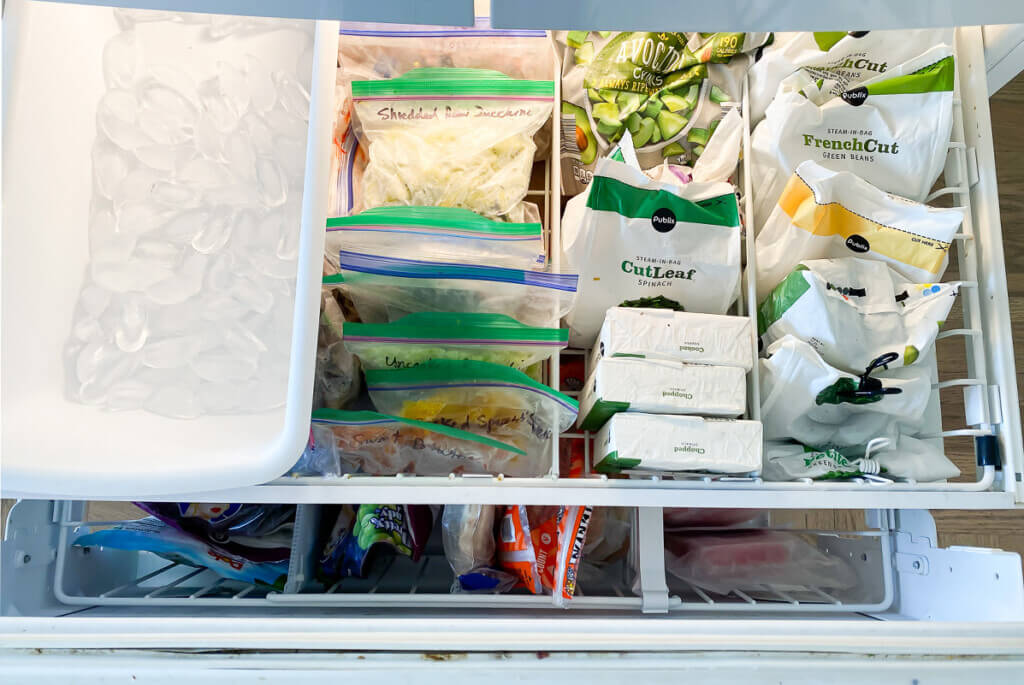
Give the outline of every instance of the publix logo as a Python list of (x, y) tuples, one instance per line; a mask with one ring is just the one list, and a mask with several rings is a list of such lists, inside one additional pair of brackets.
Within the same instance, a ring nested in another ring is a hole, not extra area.
[(849, 236), (845, 242), (846, 247), (852, 251), (858, 253), (867, 253), (870, 249), (870, 243), (860, 235), (854, 234)]
[(651, 218), (652, 225), (655, 230), (663, 233), (671, 231), (675, 226), (677, 221), (673, 212), (667, 208), (660, 208), (654, 212)]

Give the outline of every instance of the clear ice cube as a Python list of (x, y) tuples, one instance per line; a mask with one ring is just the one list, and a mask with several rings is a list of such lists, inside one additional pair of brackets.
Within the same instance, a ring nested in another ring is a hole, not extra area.
[(151, 195), (154, 201), (167, 207), (191, 209), (197, 207), (202, 197), (193, 185), (164, 180), (155, 182), (152, 188)]
[(217, 76), (220, 92), (236, 112), (242, 114), (248, 110), (250, 102), (250, 94), (246, 75), (241, 69), (221, 60), (217, 65)]
[(244, 381), (253, 376), (257, 369), (256, 363), (250, 359), (241, 358), (224, 351), (214, 351), (201, 354), (191, 362), (191, 368), (201, 379), (212, 382), (219, 382)]
[(155, 144), (147, 145), (135, 149), (135, 154), (139, 161), (151, 169), (167, 172), (173, 171), (181, 166), (191, 159), (194, 153), (191, 149), (177, 145)]
[(139, 114), (138, 125), (142, 132), (150, 139), (159, 144), (170, 145), (178, 145), (190, 140), (192, 133), (191, 127), (184, 125), (165, 112), (149, 109), (145, 109)]
[(192, 184), (201, 189), (215, 188), (233, 181), (230, 171), (225, 165), (211, 159), (203, 157), (198, 157), (189, 160), (180, 167), (177, 172), (177, 180)]
[(284, 71), (278, 71), (273, 74), (273, 79), (277, 88), (279, 99), (284, 110), (296, 117), (303, 120), (308, 120), (310, 96), (306, 90), (292, 74)]
[(188, 300), (201, 292), (209, 256), (204, 254), (192, 254), (185, 258), (184, 263), (180, 271), (168, 279), (158, 282), (146, 290), (147, 298), (158, 304), (163, 305), (177, 304)]
[(193, 139), (196, 149), (203, 157), (213, 160), (217, 160), (221, 159), (223, 155), (222, 142), (223, 137), (221, 133), (210, 118), (204, 116), (199, 119), (195, 126), (193, 134)]
[(160, 369), (181, 367), (190, 364), (202, 347), (202, 339), (196, 335), (185, 335), (150, 341), (142, 350), (142, 363), (145, 367)]
[(150, 260), (143, 260), (135, 258), (125, 261), (114, 261), (108, 262), (93, 260), (90, 266), (90, 273), (94, 281), (99, 285), (112, 291), (120, 293), (134, 292), (142, 292), (154, 284), (172, 275), (172, 271), (161, 265)]
[(136, 32), (132, 30), (119, 33), (109, 40), (103, 50), (103, 69), (106, 85), (110, 88), (129, 88), (134, 82), (139, 70), (140, 55)]
[(127, 379), (117, 382), (110, 386), (106, 393), (106, 403), (111, 409), (124, 410), (141, 409), (148, 398), (153, 394), (153, 388), (144, 382), (134, 379)]
[(224, 151), (231, 171), (241, 182), (252, 183), (257, 177), (256, 157), (253, 148), (253, 142), (240, 131), (235, 131), (226, 139)]
[(193, 238), (198, 235), (209, 218), (210, 212), (200, 209), (196, 209), (172, 214), (156, 233), (162, 238), (175, 244), (190, 244)]
[(108, 90), (97, 106), (97, 123), (101, 131), (117, 146), (130, 151), (142, 145), (150, 144), (151, 140), (137, 127), (138, 107), (138, 102), (132, 93), (119, 89)]
[(125, 352), (136, 352), (142, 348), (145, 343), (149, 333), (148, 324), (148, 314), (145, 304), (139, 297), (128, 297), (121, 303), (121, 313), (118, 324), (114, 332), (114, 340), (118, 348)]
[(98, 139), (92, 150), (93, 176), (100, 194), (109, 199), (113, 198), (119, 186), (129, 172), (130, 168), (127, 156), (119, 147)]
[(172, 213), (165, 207), (161, 207), (147, 201), (135, 201), (122, 205), (116, 212), (117, 222), (116, 226), (118, 233), (137, 236), (148, 233), (166, 224), (170, 219)]
[[(174, 88), (154, 80), (141, 90), (141, 103), (145, 109), (163, 114), (170, 120), (182, 128), (190, 128), (194, 126), (198, 115), (198, 109), (190, 98)], [(193, 86), (186, 86), (187, 89), (195, 90)]]
[(191, 242), (192, 247), (199, 253), (208, 254), (218, 251), (226, 245), (231, 236), (233, 213), (221, 207), (212, 213), (202, 227), (199, 233), (195, 235)]
[(254, 111), (262, 113), (271, 109), (277, 101), (277, 91), (271, 77), (270, 71), (259, 58), (248, 53), (245, 57), (245, 74), (251, 107)]
[(287, 198), (287, 180), (281, 167), (272, 159), (265, 157), (261, 157), (256, 160), (256, 173), (258, 181), (259, 196), (262, 203), (266, 206), (272, 208), (284, 204)]

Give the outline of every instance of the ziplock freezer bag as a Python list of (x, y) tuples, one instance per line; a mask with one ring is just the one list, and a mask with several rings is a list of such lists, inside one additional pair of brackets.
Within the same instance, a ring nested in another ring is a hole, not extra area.
[(735, 589), (764, 591), (763, 584), (798, 589), (802, 587), (845, 589), (853, 588), (858, 582), (856, 574), (844, 559), (821, 552), (795, 533), (766, 530), (724, 532), (689, 532), (666, 536), (666, 570), (672, 575), (709, 592), (725, 595)]
[(551, 457), (551, 440), (572, 426), (578, 413), (578, 402), (510, 367), (472, 360), (433, 360), (413, 368), (371, 370), (366, 372), (367, 386), (371, 399), (378, 411), (420, 421), (435, 423), (495, 438), (524, 450), (534, 463), (525, 473), (505, 475), (539, 476), (548, 471)]
[(589, 347), (597, 336), (607, 309), (631, 300), (660, 296), (688, 311), (723, 314), (738, 295), (740, 272), (740, 229), (738, 205), (733, 187), (727, 183), (689, 183), (682, 185), (656, 182), (628, 164), (605, 158), (598, 161), (593, 178), (583, 194), (568, 201), (562, 222), (562, 250), (567, 267), (579, 273), (579, 298), (567, 320), (574, 346)]
[(743, 78), (750, 61), (747, 53), (768, 41), (769, 33), (720, 33), (561, 31), (552, 33), (562, 57), (561, 114), (562, 194), (573, 195), (582, 192), (595, 172), (594, 164), (628, 131), (632, 134), (641, 168), (652, 168), (667, 159), (677, 164), (690, 164), (702, 154), (714, 127), (727, 107), (740, 102)]
[(941, 44), (953, 45), (953, 30), (948, 28), (918, 30), (806, 32), (776, 32), (772, 42), (759, 51), (757, 61), (749, 69), (749, 103), (751, 124), (755, 124), (762, 119), (782, 80), (802, 68), (814, 77), (833, 81), (837, 90), (836, 95), (878, 75), (882, 74), (924, 52), (930, 47)]
[(753, 178), (754, 226), (760, 230), (796, 167), (809, 158), (834, 171), (849, 171), (882, 190), (917, 201), (924, 201), (945, 163), (951, 128), (955, 65), (950, 46), (942, 45), (834, 97), (827, 93), (828, 83), (819, 86), (812, 75), (800, 71), (782, 83), (764, 118), (751, 135), (751, 169)]
[(524, 324), (534, 326), (555, 326), (573, 305), (577, 288), (578, 275), (484, 266), (472, 264), (394, 258), (380, 255), (363, 254), (342, 250), (338, 255), (346, 293), (351, 297), (362, 320), (367, 323), (394, 321), (409, 314), (421, 312), (457, 312), (505, 314)]
[(857, 256), (883, 261), (904, 278), (917, 284), (941, 280), (947, 264), (951, 242), (963, 220), (963, 209), (932, 208), (879, 190), (852, 173), (831, 171), (809, 159), (798, 166), (756, 239), (758, 301), (762, 300), (777, 285), (803, 260)]
[[(473, 27), (460, 27), (342, 22), (340, 28), (336, 97), (335, 150), (332, 156), (332, 198), (330, 206), (339, 216), (362, 208), (362, 176), (367, 160), (364, 147), (360, 146), (351, 128), (352, 108), (350, 81), (357, 80), (390, 79), (418, 67), (448, 67), (493, 69), (516, 79), (551, 79), (555, 54), (545, 31), (492, 29), (488, 17), (478, 17)], [(544, 125), (534, 137), (539, 150), (546, 151), (550, 142), (550, 127)]]
[(445, 207), (378, 207), (355, 215), (327, 219), (325, 258), (337, 270), (339, 252), (343, 250), (410, 260), (427, 257), (432, 261), (475, 264), (520, 269), (542, 269), (546, 261), (541, 223), (514, 223), (493, 221), (464, 209)]
[(547, 359), (568, 345), (568, 331), (564, 329), (530, 327), (504, 315), (442, 312), (420, 312), (387, 324), (368, 324), (346, 323), (344, 327), (345, 343), (360, 359), (364, 369), (410, 368), (432, 359), (474, 359), (511, 367), (524, 371), (539, 362)]
[(960, 475), (960, 469), (943, 454), (941, 448), (928, 442), (901, 434), (896, 442), (887, 441), (883, 448), (872, 451), (868, 457), (873, 464), (866, 464), (864, 450), (860, 447), (853, 449), (815, 448), (793, 443), (770, 442), (766, 446), (765, 462), (761, 477), (768, 481), (785, 481), (806, 478), (820, 479), (851, 478), (865, 473), (897, 478), (912, 479), (919, 482), (931, 482), (951, 479)]
[(525, 460), (525, 452), (512, 445), (447, 426), (366, 411), (316, 410), (312, 416), (312, 425), (329, 427), (334, 436), (334, 443), (344, 470), (375, 475), (393, 475), (399, 473), (410, 473), (422, 476), (446, 476), (451, 473), (499, 474), (515, 472)]
[(374, 562), (386, 554), (407, 556), (416, 562), (421, 556), (433, 527), (434, 516), (431, 505), (405, 505), (361, 504), (356, 508), (343, 504), (322, 550), (317, 575), (325, 584), (346, 577), (367, 577)]
[(841, 371), (827, 364), (809, 344), (791, 336), (786, 336), (767, 347), (768, 358), (760, 360), (761, 402), (761, 419), (765, 440), (793, 440), (807, 445), (840, 447), (863, 445), (875, 437), (897, 438), (900, 433), (919, 433), (921, 420), (931, 396), (931, 382), (924, 369), (898, 370), (903, 377), (875, 377), (871, 375), (880, 367), (873, 366), (858, 377)]
[(856, 258), (805, 260), (773, 290), (758, 308), (758, 331), (767, 345), (789, 334), (808, 341), (828, 364), (858, 374), (880, 356), (893, 355), (888, 365), (903, 366), (912, 364), (930, 349), (958, 294), (960, 282), (915, 284), (905, 280), (882, 262)]
[(153, 517), (143, 519), (96, 531), (76, 538), (73, 544), (77, 547), (97, 546), (113, 549), (146, 551), (151, 552), (169, 560), (195, 567), (207, 568), (223, 578), (245, 582), (267, 585), (278, 590), (283, 590), (288, 568), (288, 561), (252, 561), (244, 557), (230, 554), (224, 550), (206, 543)]
[(511, 589), (517, 584), (517, 578), (494, 567), (496, 546), (495, 539), (495, 525), (496, 505), (445, 505), (441, 519), (443, 548), (447, 559), (454, 573), (453, 592), (485, 592), (502, 593)]
[(360, 393), (360, 369), (358, 361), (342, 340), (343, 328), (346, 319), (338, 290), (336, 286), (326, 280), (321, 292), (320, 321), (318, 330), (313, 402), (314, 409), (323, 407), (339, 409), (349, 403)]
[(363, 178), (363, 203), (366, 208), (388, 205), (434, 205), (465, 208), (492, 218), (509, 214), (527, 195), (536, 145), (532, 136), (550, 117), (555, 87), (551, 80), (519, 80), (493, 70), (436, 67), (414, 69), (395, 79), (351, 82), (358, 137), (368, 145), (368, 162)]

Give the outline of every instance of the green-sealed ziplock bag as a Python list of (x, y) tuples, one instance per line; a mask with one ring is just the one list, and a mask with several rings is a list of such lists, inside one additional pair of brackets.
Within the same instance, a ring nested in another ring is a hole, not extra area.
[(379, 475), (407, 473), (423, 476), (446, 476), (451, 473), (490, 474), (510, 474), (520, 472), (528, 460), (523, 450), (504, 442), (451, 427), (368, 411), (344, 411), (324, 409), (312, 412), (313, 439), (318, 443), (333, 444), (341, 462), (343, 471)]
[(354, 215), (327, 219), (325, 258), (337, 270), (340, 250), (410, 259), (428, 259), (441, 262), (472, 263), (481, 265), (523, 269), (543, 268), (546, 261), (542, 227), (540, 223), (513, 223), (492, 220), (465, 209), (448, 207), (417, 207), (394, 206), (373, 208)]
[(493, 219), (510, 214), (525, 197), (528, 189), (536, 147), (533, 136), (550, 117), (554, 98), (554, 82), (514, 79), (492, 70), (435, 67), (415, 69), (393, 79), (351, 82), (357, 136), (362, 144), (367, 144), (369, 160), (363, 178), (363, 203), (365, 207), (396, 205), (463, 207)]
[(487, 313), (508, 315), (527, 326), (557, 326), (560, 318), (569, 312), (575, 300), (578, 278), (576, 274), (547, 272), (480, 265), (473, 263), (453, 263), (424, 259), (406, 259), (379, 254), (367, 254), (344, 250), (339, 253), (339, 263), (344, 282), (343, 286), (363, 321), (369, 323), (393, 321), (409, 314), (421, 312), (442, 312)]
[(525, 371), (538, 362), (548, 359), (568, 344), (568, 330), (525, 326), (508, 316), (492, 314), (435, 312), (420, 312), (387, 324), (345, 323), (343, 329), (344, 342), (360, 359), (364, 369), (401, 368), (413, 367), (432, 359), (472, 359), (491, 362)]
[(523, 449), (536, 460), (537, 467), (531, 475), (542, 475), (550, 461), (552, 439), (572, 426), (578, 413), (578, 402), (510, 367), (472, 360), (433, 360), (414, 368), (373, 370), (367, 372), (367, 385), (373, 405), (380, 411), (413, 419), (442, 424), (503, 440)]

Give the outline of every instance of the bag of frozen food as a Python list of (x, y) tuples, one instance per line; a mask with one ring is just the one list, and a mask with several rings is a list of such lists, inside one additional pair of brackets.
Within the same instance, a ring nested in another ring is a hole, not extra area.
[(432, 261), (473, 264), (518, 269), (542, 269), (546, 262), (543, 231), (540, 223), (514, 223), (493, 221), (465, 209), (446, 207), (378, 207), (354, 215), (327, 219), (325, 257), (336, 270), (341, 250), (412, 260), (428, 256)]
[(552, 593), (558, 606), (565, 606), (575, 593), (579, 566), (586, 540), (586, 535), (592, 507), (566, 506), (534, 506), (512, 505), (504, 508), (499, 524), (498, 553), (499, 566), (520, 579), (517, 587), (524, 587), (532, 594)]
[(494, 314), (438, 312), (420, 312), (386, 324), (367, 324), (347, 322), (344, 327), (344, 343), (361, 359), (363, 369), (410, 368), (432, 359), (473, 359), (507, 366), (525, 371), (556, 354), (568, 345), (568, 330), (525, 326), (509, 316)]
[(960, 469), (944, 455), (940, 445), (901, 434), (895, 442), (885, 438), (881, 447), (866, 454), (863, 445), (852, 448), (816, 448), (797, 443), (771, 441), (767, 444), (762, 477), (767, 481), (786, 481), (810, 478), (822, 480), (859, 477), (863, 475), (879, 475), (893, 478), (910, 479), (920, 482), (943, 481), (960, 475)]
[(321, 431), (320, 440), (328, 439), (322, 430), (327, 429), (333, 434), (334, 444), (343, 468), (346, 472), (376, 475), (389, 475), (408, 473), (424, 476), (446, 476), (452, 473), (527, 475), (533, 476), (533, 461), (518, 447), (487, 437), (439, 424), (430, 423), (368, 411), (316, 410), (312, 416), (312, 425)]
[(881, 357), (866, 367), (859, 377), (828, 365), (810, 344), (788, 335), (767, 346), (768, 358), (760, 360), (761, 416), (765, 440), (793, 440), (807, 445), (840, 447), (865, 445), (875, 437), (897, 438), (901, 433), (913, 435), (918, 432), (931, 395), (931, 382), (924, 369), (898, 369), (895, 376), (877, 377), (871, 374), (895, 360), (893, 355)]
[(500, 440), (522, 449), (535, 464), (528, 475), (540, 476), (551, 467), (552, 440), (572, 426), (576, 419), (579, 406), (576, 400), (532, 379), (522, 372), (507, 366), (472, 360), (433, 360), (412, 368), (370, 370), (366, 372), (367, 387), (374, 406), (381, 412), (425, 422), (436, 423)]
[(740, 226), (737, 199), (730, 183), (689, 183), (681, 185), (656, 182), (628, 164), (604, 158), (597, 163), (594, 176), (584, 193), (568, 201), (562, 222), (562, 252), (568, 268), (579, 273), (579, 298), (567, 320), (574, 346), (591, 347), (608, 309), (638, 298), (661, 296), (687, 311), (723, 314), (737, 297), (740, 277)]
[(958, 294), (960, 283), (910, 283), (882, 262), (857, 258), (805, 260), (776, 287), (758, 307), (758, 331), (767, 345), (788, 335), (807, 341), (829, 365), (858, 374), (878, 358), (891, 355), (888, 365), (905, 366), (913, 364), (930, 349)]
[(756, 239), (757, 297), (760, 302), (803, 260), (857, 256), (883, 261), (904, 278), (916, 284), (941, 280), (948, 262), (948, 251), (964, 215), (961, 208), (933, 208), (881, 191), (848, 171), (832, 171), (809, 159), (797, 167)]
[(942, 44), (835, 97), (828, 94), (828, 83), (821, 86), (808, 74), (800, 71), (783, 81), (762, 122), (752, 132), (750, 161), (753, 180), (754, 227), (760, 231), (796, 167), (805, 160), (815, 160), (830, 170), (851, 172), (882, 190), (917, 201), (923, 201), (945, 165), (952, 124), (952, 102), (955, 74), (954, 60), (950, 46)]
[(632, 530), (632, 507), (593, 507), (588, 527), (586, 543), (583, 552), (584, 562), (592, 566), (604, 566), (626, 556), (629, 550)]
[(433, 527), (434, 513), (430, 505), (401, 505), (361, 504), (356, 507), (342, 504), (321, 552), (317, 576), (325, 584), (347, 577), (365, 578), (376, 561), (386, 555), (409, 556), (414, 562), (420, 558)]
[(869, 79), (886, 72), (939, 44), (953, 45), (953, 28), (938, 28), (917, 30), (804, 32), (775, 32), (773, 41), (759, 50), (757, 60), (749, 69), (749, 87), (748, 98), (751, 124), (755, 124), (762, 119), (782, 80), (802, 68), (815, 78), (825, 79), (835, 83), (834, 96), (850, 89)]
[(360, 385), (359, 361), (344, 344), (342, 339), (344, 323), (346, 319), (339, 289), (326, 281), (321, 290), (321, 301), (314, 380), (313, 408), (325, 407), (339, 410), (359, 395)]
[(529, 326), (555, 326), (573, 305), (577, 288), (578, 275), (428, 260), (406, 259), (376, 254), (365, 254), (340, 250), (339, 263), (346, 293), (353, 301), (361, 319), (366, 323), (386, 323), (417, 312), (455, 312), (505, 314)]
[(536, 146), (532, 136), (551, 116), (555, 85), (549, 80), (519, 80), (493, 70), (434, 67), (413, 69), (396, 78), (351, 82), (357, 137), (368, 146), (368, 162), (362, 180), (363, 208), (391, 205), (405, 205), (461, 207), (492, 218), (508, 215), (523, 201), (528, 190)]
[(827, 589), (848, 589), (857, 585), (858, 580), (855, 572), (843, 558), (826, 554), (815, 548), (796, 533), (768, 530), (746, 530), (723, 532), (685, 532), (666, 536), (665, 560), (668, 573), (692, 585), (712, 593), (726, 595), (737, 589), (759, 598), (766, 590), (763, 586), (780, 586), (788, 590), (804, 587)]
[[(362, 176), (367, 160), (364, 147), (360, 146), (351, 128), (352, 110), (350, 82), (356, 80), (390, 79), (418, 67), (447, 67), (493, 69), (516, 79), (542, 80), (551, 78), (555, 68), (553, 49), (545, 31), (493, 29), (488, 18), (480, 16), (472, 27), (459, 27), (341, 22), (338, 54), (338, 79), (332, 164), (331, 211), (339, 216), (361, 209)], [(550, 126), (543, 126), (535, 137), (539, 151), (546, 151), (550, 141)]]
[(89, 547), (93, 546), (123, 550), (146, 551), (175, 562), (199, 568), (206, 568), (227, 579), (269, 586), (274, 589), (283, 590), (288, 570), (288, 560), (254, 561), (245, 557), (232, 554), (221, 548), (207, 543), (154, 517), (142, 519), (91, 532), (76, 538), (73, 544), (77, 547)]
[(495, 567), (495, 522), (497, 505), (445, 505), (442, 515), (442, 538), (445, 555), (454, 573), (453, 592), (484, 592), (501, 593), (512, 589), (518, 582), (517, 578)]
[(166, 502), (134, 502), (138, 507), (167, 524), (198, 539), (220, 548), (230, 553), (256, 561), (287, 561), (289, 557), (295, 518), (296, 508), (294, 504), (252, 504), (230, 503)]
[(690, 164), (701, 155), (717, 120), (741, 99), (743, 76), (749, 63), (748, 53), (768, 41), (769, 33), (719, 33), (560, 31), (553, 33), (562, 55), (561, 132), (562, 194), (573, 195), (582, 192), (596, 171), (594, 165), (627, 130), (632, 134), (641, 168), (651, 168), (667, 158), (678, 164)]

